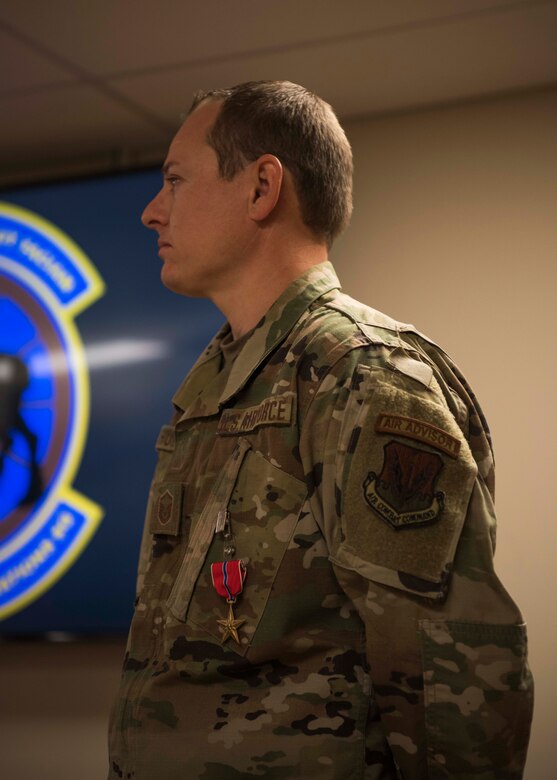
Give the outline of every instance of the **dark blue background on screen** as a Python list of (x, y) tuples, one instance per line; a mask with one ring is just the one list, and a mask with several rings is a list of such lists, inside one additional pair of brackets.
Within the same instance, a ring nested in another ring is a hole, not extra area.
[(94, 537), (77, 561), (52, 588), (20, 612), (0, 622), (0, 634), (26, 634), (56, 631), (92, 634), (127, 632), (132, 613), (137, 559), (149, 483), (155, 463), (154, 442), (161, 425), (168, 421), (171, 411), (170, 398), (201, 351), (224, 320), (221, 314), (206, 300), (177, 297), (162, 287), (155, 235), (140, 225), (140, 212), (161, 186), (161, 174), (157, 169), (99, 178), (22, 188), (0, 193), (0, 199), (29, 209), (55, 224), (72, 238), (90, 258), (106, 284), (105, 294), (75, 319), (86, 349), (106, 347), (115, 342), (146, 342), (163, 347), (149, 359), (90, 367), (91, 405), (90, 426), (81, 465), (72, 486), (103, 507), (106, 513)]

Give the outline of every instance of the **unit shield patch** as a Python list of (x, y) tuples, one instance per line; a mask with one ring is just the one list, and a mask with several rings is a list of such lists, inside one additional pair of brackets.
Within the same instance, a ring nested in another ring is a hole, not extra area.
[(74, 321), (76, 316), (103, 294), (104, 285), (95, 268), (75, 243), (51, 223), (20, 207), (2, 202), (0, 206), (0, 422), (0, 620), (20, 610), (50, 587), (69, 567), (88, 543), (102, 516), (102, 508), (71, 488), (71, 482), (78, 468), (85, 443), (89, 418), (89, 383), (84, 349)]
[(381, 471), (378, 475), (371, 470), (363, 484), (365, 499), (374, 511), (394, 529), (404, 528), (432, 523), (440, 516), (444, 505), (444, 493), (435, 489), (436, 481), (443, 467), (443, 462), (440, 456), (392, 440), (384, 446), (384, 458)]

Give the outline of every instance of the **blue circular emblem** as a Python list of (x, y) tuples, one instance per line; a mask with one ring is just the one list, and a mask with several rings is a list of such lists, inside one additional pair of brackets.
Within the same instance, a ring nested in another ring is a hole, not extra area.
[(73, 562), (89, 541), (102, 516), (102, 508), (71, 488), (71, 482), (78, 468), (86, 438), (89, 416), (89, 386), (85, 352), (74, 322), (76, 315), (102, 295), (104, 290), (102, 279), (90, 261), (71, 239), (50, 223), (25, 209), (0, 202), (0, 620), (21, 609), (52, 585)]

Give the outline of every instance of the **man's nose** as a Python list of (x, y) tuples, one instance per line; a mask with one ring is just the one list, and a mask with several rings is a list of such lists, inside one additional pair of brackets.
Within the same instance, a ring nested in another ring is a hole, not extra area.
[(158, 227), (166, 224), (168, 219), (167, 210), (164, 203), (164, 194), (162, 188), (153, 199), (146, 206), (141, 216), (141, 220), (144, 226), (156, 230)]

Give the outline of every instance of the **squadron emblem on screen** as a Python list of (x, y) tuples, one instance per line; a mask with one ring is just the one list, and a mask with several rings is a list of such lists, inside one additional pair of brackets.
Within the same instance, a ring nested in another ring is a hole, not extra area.
[(102, 508), (72, 488), (71, 483), (78, 469), (86, 438), (89, 418), (89, 384), (84, 350), (74, 318), (103, 294), (104, 286), (101, 277), (88, 259), (72, 240), (52, 224), (25, 209), (6, 203), (0, 204), (0, 620), (18, 611), (40, 596), (68, 569), (89, 541), (102, 517)]

